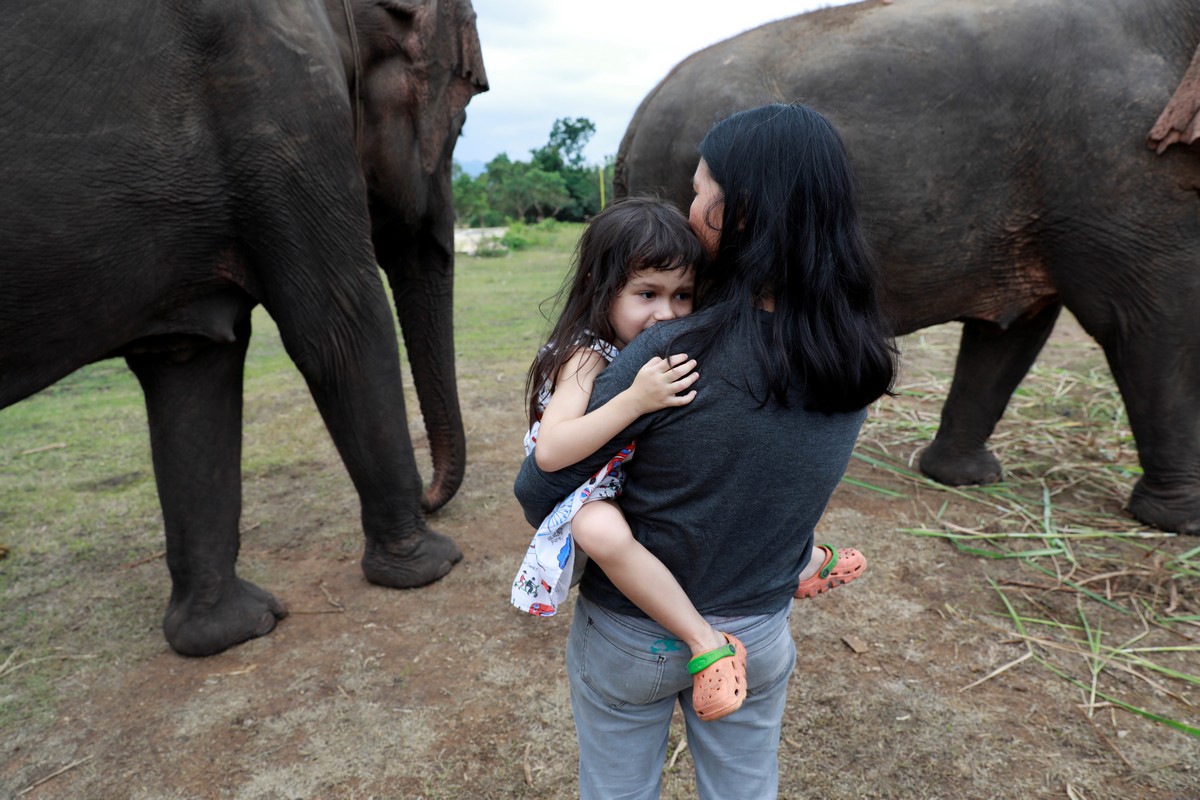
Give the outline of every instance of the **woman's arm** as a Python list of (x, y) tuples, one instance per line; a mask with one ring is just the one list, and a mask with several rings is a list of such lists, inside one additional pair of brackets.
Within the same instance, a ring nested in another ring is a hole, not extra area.
[(591, 412), (586, 412), (595, 379), (607, 364), (603, 356), (589, 348), (578, 348), (559, 372), (551, 400), (542, 417), (534, 453), (538, 466), (543, 470), (553, 472), (572, 465), (590, 456), (643, 414), (691, 402), (695, 391), (679, 394), (689, 388), (700, 375), (694, 371), (696, 363), (683, 354), (672, 355), (666, 360), (656, 356), (648, 361), (638, 372), (631, 386)]

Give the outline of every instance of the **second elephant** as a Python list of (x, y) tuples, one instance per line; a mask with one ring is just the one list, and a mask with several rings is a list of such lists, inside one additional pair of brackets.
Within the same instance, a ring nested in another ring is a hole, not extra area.
[(887, 308), (898, 335), (955, 319), (964, 322), (955, 375), (935, 439), (920, 457), (921, 470), (946, 484), (985, 483), (1000, 478), (1000, 464), (985, 446), (1014, 389), (1029, 369), (1065, 305), (1103, 348), (1125, 403), (1144, 472), (1133, 490), (1128, 509), (1141, 521), (1168, 531), (1200, 532), (1200, 154), (1180, 145), (1157, 155), (1145, 142), (1200, 43), (1200, 0), (905, 0), (892, 4), (870, 2), (818, 11), (769, 24), (698, 52), (680, 64), (642, 101), (616, 156), (616, 193), (659, 193), (687, 207), (697, 143), (713, 122), (737, 110), (771, 102), (805, 102), (826, 114), (841, 131), (858, 173), (867, 231), (884, 267)]

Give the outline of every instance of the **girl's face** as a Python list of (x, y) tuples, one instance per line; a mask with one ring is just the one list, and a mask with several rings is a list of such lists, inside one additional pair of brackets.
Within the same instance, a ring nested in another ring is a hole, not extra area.
[(723, 214), (723, 191), (710, 174), (706, 161), (702, 157), (699, 162), (692, 181), (694, 196), (689, 213), (689, 223), (710, 257), (715, 257), (720, 240), (721, 232), (720, 228)]
[(609, 321), (616, 339), (613, 343), (618, 349), (623, 349), (639, 334), (658, 322), (689, 314), (693, 309), (694, 269), (689, 267), (670, 270), (647, 269), (633, 272), (625, 285), (613, 300), (609, 310)]

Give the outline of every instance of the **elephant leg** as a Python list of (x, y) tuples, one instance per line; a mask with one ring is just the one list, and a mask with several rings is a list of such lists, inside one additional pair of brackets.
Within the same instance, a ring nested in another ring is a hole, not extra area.
[(309, 275), (330, 281), (315, 292), (290, 290), (274, 296), (269, 309), (277, 322), (285, 347), (304, 377), (360, 498), (365, 542), (362, 569), (369, 582), (395, 588), (415, 588), (440, 579), (463, 557), (455, 541), (428, 528), (421, 510), (422, 485), (408, 430), (395, 325), (377, 269), (369, 260), (370, 269), (346, 267), (342, 273), (322, 273), (315, 269)]
[[(1125, 335), (1120, 341), (1105, 347), (1106, 356), (1126, 407), (1144, 475), (1136, 482), (1127, 509), (1139, 521), (1163, 530), (1200, 536), (1200, 367), (1193, 356), (1195, 339), (1185, 326), (1159, 320), (1159, 331)], [(1193, 305), (1185, 313), (1192, 314)]]
[(127, 356), (127, 362), (143, 386), (148, 413), (153, 463), (165, 523), (167, 562), (173, 585), (163, 624), (165, 637), (173, 650), (188, 656), (212, 655), (246, 640), (269, 633), (287, 612), (281, 603), (266, 591), (237, 577), (235, 570), (240, 538), (241, 482), (240, 470), (243, 366), (250, 326), (246, 320), (239, 327), (236, 343), (207, 345), (191, 352), (144, 353)]
[(943, 406), (940, 425), (934, 440), (921, 454), (918, 467), (929, 477), (948, 485), (985, 484), (999, 481), (1002, 471), (999, 461), (988, 450), (986, 445), (1013, 392), (1026, 374), (1052, 331), (1061, 309), (1061, 303), (1056, 302), (1003, 330), (989, 323), (971, 320), (964, 323), (951, 389)]

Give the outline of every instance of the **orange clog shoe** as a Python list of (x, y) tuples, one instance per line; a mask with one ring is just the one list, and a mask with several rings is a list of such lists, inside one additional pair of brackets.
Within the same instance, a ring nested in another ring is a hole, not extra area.
[(698, 717), (704, 721), (713, 721), (729, 715), (738, 709), (744, 701), (746, 693), (746, 650), (741, 641), (732, 635), (722, 632), (727, 641), (726, 645), (699, 655), (689, 661), (688, 668), (693, 677), (693, 707)]
[(832, 546), (822, 544), (815, 547), (825, 551), (826, 557), (820, 569), (810, 577), (799, 582), (794, 597), (799, 599), (810, 598), (852, 581), (861, 576), (867, 567), (867, 560), (860, 552), (852, 548), (840, 548), (835, 551)]

